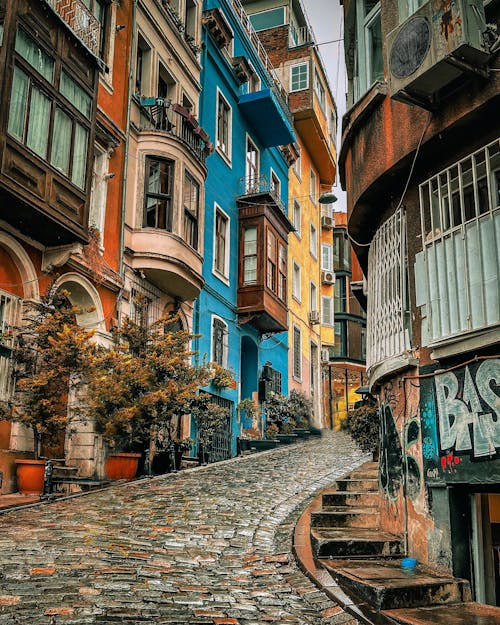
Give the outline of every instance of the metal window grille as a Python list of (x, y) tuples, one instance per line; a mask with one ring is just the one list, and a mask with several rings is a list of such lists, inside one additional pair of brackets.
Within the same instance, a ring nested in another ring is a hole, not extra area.
[(498, 139), (420, 184), (420, 207), (423, 250), (416, 260), (417, 304), (424, 306), (422, 313), (426, 318), (423, 328), (426, 343), (462, 333), (495, 325), (500, 321), (499, 291), (500, 271), (500, 139)]
[[(218, 405), (228, 410), (228, 416), (215, 432), (212, 436), (207, 449), (209, 457), (209, 462), (215, 462), (231, 458), (232, 426), (232, 417), (234, 409), (234, 402), (214, 394), (209, 393), (211, 400)], [(198, 453), (199, 451), (199, 440), (198, 442)]]
[(88, 48), (98, 57), (100, 49), (101, 24), (94, 14), (89, 10), (81, 0), (46, 0), (48, 4), (53, 8), (72, 29), (77, 37), (79, 37)]
[(294, 326), (293, 331), (293, 376), (300, 380), (302, 371), (301, 364), (301, 333), (300, 328)]
[[(20, 322), (22, 306), (22, 299), (0, 290), (0, 334), (2, 335), (0, 339), (0, 344), (5, 350), (9, 350), (14, 347), (15, 337), (15, 328)], [(12, 374), (12, 359), (7, 355), (0, 355), (0, 400), (7, 400), (12, 397), (14, 390), (14, 382)]]
[(370, 247), (368, 265), (368, 291), (370, 295), (368, 302), (367, 327), (367, 369), (385, 360), (402, 354), (410, 348), (409, 332), (406, 327), (406, 300), (405, 225), (405, 215), (399, 210), (378, 229)]
[(163, 312), (160, 297), (160, 291), (150, 284), (145, 280), (135, 280), (131, 282), (130, 292), (131, 290), (131, 299), (130, 316), (131, 320), (143, 327), (149, 327), (161, 318)]

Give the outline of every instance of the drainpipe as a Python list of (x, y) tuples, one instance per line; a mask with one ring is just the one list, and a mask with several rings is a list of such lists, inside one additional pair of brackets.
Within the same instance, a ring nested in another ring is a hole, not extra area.
[[(134, 59), (133, 54), (135, 46), (136, 32), (137, 8), (137, 0), (132, 0), (132, 15), (131, 26), (132, 30), (130, 44), (129, 73), (128, 82), (127, 105), (126, 126), (125, 139), (124, 170), (122, 182), (122, 202), (120, 219), (121, 223), (119, 250), (119, 274), (124, 280), (124, 235), (126, 207), (126, 188), (128, 176), (129, 148), (130, 126), (132, 99), (132, 89), (134, 69)], [(118, 303), (119, 309), (117, 312), (120, 320), (121, 312), (121, 297)]]
[(333, 408), (333, 400), (332, 377), (332, 367), (328, 362), (328, 368), (329, 390), (329, 414), (330, 428), (333, 432), (334, 429)]

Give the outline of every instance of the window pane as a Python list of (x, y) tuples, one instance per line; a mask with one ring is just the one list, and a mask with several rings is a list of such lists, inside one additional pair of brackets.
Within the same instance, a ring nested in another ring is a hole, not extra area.
[(74, 150), (73, 153), (72, 181), (82, 189), (85, 185), (85, 179), (87, 160), (88, 130), (79, 124), (75, 124)]
[(47, 151), (51, 103), (48, 97), (36, 88), (32, 88), (31, 94), (31, 98), (26, 145), (42, 158), (47, 158)]
[(8, 132), (21, 141), (23, 140), (26, 111), (26, 106), (29, 80), (27, 75), (18, 68), (14, 68), (8, 127)]
[(41, 49), (34, 40), (30, 37), (21, 29), (19, 29), (16, 36), (15, 49), (25, 60), (49, 82), (53, 82), (54, 60)]
[(250, 228), (246, 228), (244, 235), (244, 256), (252, 255), (257, 253), (257, 229), (254, 227)]
[(68, 176), (69, 171), (71, 140), (72, 124), (70, 118), (57, 107), (55, 114), (54, 121), (53, 136), (51, 152), (51, 164), (57, 169)]
[(257, 257), (251, 256), (244, 259), (244, 284), (252, 283), (257, 281)]
[(65, 97), (84, 115), (88, 118), (90, 118), (91, 114), (92, 99), (78, 84), (63, 71), (61, 74), (60, 85), (60, 92)]
[(370, 56), (370, 61), (369, 65), (370, 69), (369, 83), (371, 84), (376, 81), (384, 79), (384, 72), (382, 50), (382, 35), (380, 11), (368, 28), (368, 53)]
[(291, 69), (291, 90), (294, 91), (299, 90), (303, 90), (308, 88), (308, 64), (303, 64), (301, 65), (293, 66)]
[(284, 7), (281, 7), (254, 14), (249, 16), (250, 21), (253, 27), (257, 31), (267, 29), (285, 24), (285, 11)]

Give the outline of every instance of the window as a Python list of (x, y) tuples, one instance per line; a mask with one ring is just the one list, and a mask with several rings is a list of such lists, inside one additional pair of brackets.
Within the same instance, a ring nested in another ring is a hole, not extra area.
[(333, 111), (330, 111), (329, 124), (329, 132), (331, 140), (335, 143), (336, 139), (337, 123), (335, 111), (331, 110)]
[(301, 331), (299, 327), (293, 325), (293, 377), (300, 381), (302, 376), (302, 369), (301, 346)]
[(317, 258), (317, 246), (318, 242), (317, 237), (317, 231), (316, 227), (312, 224), (310, 224), (310, 253), (313, 258)]
[(278, 291), (276, 282), (277, 278), (277, 253), (276, 236), (269, 228), (267, 231), (267, 265), (266, 284), (268, 288), (274, 292)]
[(89, 224), (99, 230), (102, 246), (104, 229), (106, 206), (108, 180), (106, 175), (108, 171), (109, 155), (107, 151), (103, 150), (96, 146), (94, 153), (94, 164), (92, 182), (90, 207), (89, 220)]
[(161, 98), (168, 101), (176, 101), (176, 81), (172, 74), (160, 63), (159, 68), (158, 84), (157, 93), (158, 98)]
[(1, 23), (0, 21), (0, 46), (4, 45), (3, 44), (4, 26), (3, 20)]
[(279, 243), (279, 274), (278, 281), (279, 279), (278, 290), (278, 296), (282, 301), (286, 303), (287, 299), (287, 250), (285, 246), (281, 243)]
[(423, 344), (473, 330), (490, 327), (500, 322), (500, 299), (499, 286), (500, 280), (497, 257), (500, 222), (500, 140), (498, 139), (434, 176), (420, 185), (420, 202), (423, 248), (423, 252), (417, 255), (416, 266), (417, 305), (422, 306), (423, 324)]
[(251, 139), (247, 136), (246, 151), (246, 165), (245, 169), (246, 189), (246, 193), (259, 192), (259, 151)]
[(172, 203), (173, 185), (174, 162), (169, 160), (147, 157), (145, 167), (145, 189), (144, 208), (143, 227), (162, 229), (172, 232), (173, 220), (173, 207)]
[(322, 244), (321, 247), (322, 252), (321, 265), (321, 269), (325, 271), (333, 271), (333, 250), (332, 245), (328, 244)]
[(216, 207), (215, 214), (215, 236), (214, 245), (215, 249), (214, 254), (214, 270), (219, 274), (227, 278), (229, 273), (228, 269), (229, 249), (229, 219), (227, 215), (221, 211), (220, 207)]
[(312, 311), (316, 311), (318, 310), (317, 305), (317, 287), (315, 283), (311, 281), (310, 286), (310, 310)]
[(193, 249), (198, 250), (198, 223), (199, 215), (200, 193), (200, 188), (198, 183), (189, 172), (185, 171), (184, 176), (183, 202), (184, 204), (184, 239)]
[(336, 278), (334, 289), (335, 313), (343, 313), (347, 312), (346, 286), (346, 276), (340, 276)]
[(290, 71), (290, 90), (291, 92), (308, 89), (309, 85), (309, 67), (307, 63), (302, 63), (295, 65), (291, 66)]
[(231, 108), (220, 92), (217, 93), (217, 118), (216, 141), (217, 148), (229, 159), (231, 158)]
[(398, 0), (399, 14), (399, 21), (402, 22), (411, 15), (417, 11), (417, 9), (425, 3), (425, 0)]
[(355, 77), (355, 100), (359, 99), (370, 87), (375, 81), (384, 79), (384, 71), (382, 51), (382, 36), (381, 23), (380, 2), (374, 2), (374, 0), (357, 0), (357, 38), (358, 42), (357, 57), (357, 74)]
[(196, 34), (197, 14), (197, 6), (193, 0), (186, 0), (185, 9), (185, 37), (191, 41), (195, 40), (197, 33)]
[(380, 227), (373, 238), (369, 251), (368, 266), (368, 292), (374, 295), (368, 299), (367, 324), (367, 367), (369, 368), (385, 360), (401, 355), (410, 348), (409, 326), (407, 316), (407, 290), (406, 267), (403, 250), (406, 250), (404, 217), (400, 209)]
[(322, 325), (329, 326), (333, 326), (334, 317), (333, 310), (333, 298), (330, 296), (322, 296), (321, 301), (322, 299)]
[(347, 232), (343, 229), (335, 229), (333, 237), (333, 269), (336, 271), (342, 271), (351, 272), (351, 247), (347, 237)]
[(318, 72), (315, 70), (314, 77), (314, 90), (319, 101), (321, 108), (325, 111), (325, 90)]
[(98, 21), (100, 26), (99, 55), (100, 59), (104, 59), (106, 40), (105, 34), (107, 25), (107, 11), (108, 3), (104, 0), (82, 0), (83, 4), (89, 9)]
[[(28, 35), (20, 28), (16, 36), (15, 48), (17, 55), (13, 76), (8, 125), (8, 133), (19, 141), (41, 158), (45, 160), (77, 186), (84, 189), (86, 180), (87, 157), (90, 123), (92, 112), (92, 98), (65, 70), (60, 71), (59, 90), (60, 98), (55, 98), (48, 93), (46, 83), (53, 85), (55, 76), (55, 61)], [(34, 69), (39, 77), (29, 74)], [(50, 123), (53, 116), (52, 128)]]
[(298, 156), (294, 164), (294, 171), (297, 177), (301, 180), (302, 176), (301, 166), (302, 168), (301, 152), (300, 147), (298, 151)]
[[(14, 338), (13, 329), (19, 324), (21, 315), (22, 303), (21, 299), (7, 292), (0, 290), (0, 334), (2, 334), (2, 345), (8, 349), (14, 346)], [(14, 391), (12, 372), (12, 360), (7, 356), (0, 355), (0, 400), (10, 400)]]
[(212, 362), (213, 362), (223, 367), (227, 367), (228, 343), (228, 333), (227, 324), (221, 319), (217, 317), (212, 317)]
[(142, 35), (139, 32), (138, 36), (136, 56), (135, 79), (135, 93), (139, 96), (148, 94), (150, 89), (150, 74), (151, 52), (150, 47)]
[(292, 295), (296, 300), (300, 302), (301, 296), (301, 270), (299, 265), (294, 261), (293, 263), (292, 286)]
[(261, 88), (261, 80), (257, 72), (251, 63), (249, 61), (249, 65), (252, 71), (251, 72), (249, 80), (247, 84), (247, 93), (251, 93), (259, 91)]
[(334, 345), (334, 358), (347, 358), (347, 327), (345, 322), (335, 322), (334, 327), (335, 340)]
[(258, 31), (275, 27), (280, 26), (285, 24), (285, 7), (280, 7), (253, 14), (249, 16), (250, 21), (255, 31)]
[(270, 191), (272, 192), (276, 199), (281, 200), (281, 182), (279, 178), (275, 172), (271, 169), (270, 180)]
[(310, 189), (309, 194), (312, 201), (312, 202), (316, 203), (316, 176), (313, 170), (311, 170), (310, 173)]
[(295, 229), (296, 233), (296, 234), (300, 239), (301, 233), (301, 209), (300, 205), (297, 200), (294, 200), (293, 205), (293, 225)]
[(243, 285), (253, 284), (257, 282), (257, 228), (253, 226), (244, 229), (243, 250)]

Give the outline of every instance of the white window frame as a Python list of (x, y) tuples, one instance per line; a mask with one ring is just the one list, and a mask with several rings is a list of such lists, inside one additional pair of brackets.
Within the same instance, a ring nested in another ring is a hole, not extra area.
[[(255, 32), (259, 32), (263, 30), (267, 30), (271, 28), (276, 28), (282, 26), (286, 24), (286, 6), (279, 6), (277, 7), (270, 7), (270, 8), (255, 12), (248, 16), (248, 18), (251, 24), (252, 28)], [(280, 9), (282, 10), (283, 22), (274, 26), (269, 26), (265, 28), (261, 28), (257, 29), (252, 23), (250, 18), (256, 15), (267, 13), (274, 11), (279, 11)]]
[[(305, 90), (309, 88), (309, 64), (306, 62), (300, 62), (302, 63), (297, 63), (290, 66), (290, 93)], [(306, 67), (306, 71), (305, 86), (301, 86), (302, 83), (299, 80), (299, 85), (297, 88), (293, 88), (293, 69), (304, 67)]]
[(318, 289), (316, 284), (314, 281), (310, 281), (310, 310), (313, 311), (318, 311)]
[(334, 321), (334, 304), (333, 297), (331, 296), (322, 295), (321, 300), (321, 321), (323, 326), (329, 327), (333, 327)]
[[(331, 244), (321, 243), (321, 269), (324, 271), (328, 271), (333, 272), (333, 245)], [(325, 256), (327, 257), (325, 260)], [(324, 261), (327, 260), (327, 262)]]
[[(246, 136), (245, 147), (245, 182), (246, 192), (259, 191), (260, 175), (260, 151), (252, 137), (247, 132)], [(249, 158), (249, 143), (255, 149), (256, 161), (254, 164)]]
[(316, 203), (317, 191), (317, 177), (313, 169), (310, 170), (310, 175), (309, 194), (310, 198), (313, 203)]
[(107, 197), (109, 161), (111, 155), (110, 151), (103, 148), (96, 143), (94, 146), (94, 157), (89, 215), (89, 225), (95, 227), (99, 232), (99, 240), (102, 251), (104, 248), (104, 237)]
[(223, 350), (221, 367), (228, 368), (229, 338), (228, 325), (223, 318), (217, 315), (211, 315), (210, 333), (210, 360), (215, 363), (214, 344), (214, 324), (216, 320), (220, 322), (224, 327), (225, 331), (222, 348)]
[[(232, 160), (232, 108), (222, 91), (217, 86), (216, 97), (216, 109), (215, 113), (216, 117), (216, 131), (215, 136), (216, 150), (227, 163), (230, 164)], [(219, 105), (220, 101), (223, 101), (227, 108), (228, 112), (228, 133), (227, 142), (228, 144), (225, 150), (219, 143)]]
[(310, 223), (310, 234), (309, 232), (310, 240), (310, 244), (309, 248), (310, 254), (314, 259), (317, 259), (318, 247), (318, 231), (316, 227), (313, 223)]
[(356, 56), (357, 70), (355, 77), (354, 88), (354, 97), (355, 101), (361, 98), (372, 85), (376, 81), (371, 79), (372, 68), (371, 49), (369, 40), (371, 27), (381, 13), (381, 3), (379, 2), (373, 6), (370, 12), (364, 17), (365, 0), (357, 0), (356, 8), (357, 16), (357, 45), (358, 47)]
[(302, 160), (301, 149), (299, 146), (298, 152), (298, 156), (293, 166), (293, 169), (296, 176), (299, 181), (303, 180), (302, 179)]
[(325, 88), (322, 82), (321, 78), (317, 69), (315, 69), (314, 74), (314, 91), (317, 97), (320, 104), (321, 109), (325, 112), (326, 102), (326, 93)]
[[(292, 332), (292, 377), (297, 381), (302, 382), (302, 334), (301, 329), (298, 325), (294, 324)], [(298, 336), (298, 346), (296, 346), (295, 341), (295, 336)], [(295, 362), (298, 362), (298, 367), (299, 371), (296, 372)]]
[(274, 191), (276, 197), (280, 200), (281, 200), (281, 180), (277, 174), (273, 169), (271, 166), (270, 171), (270, 187), (271, 191)]
[(301, 268), (299, 264), (293, 259), (292, 266), (292, 296), (297, 302), (301, 303)]
[[(213, 241), (213, 258), (212, 273), (218, 278), (229, 285), (229, 280), (230, 240), (231, 240), (230, 233), (230, 227), (231, 227), (229, 215), (216, 203), (214, 203)], [(217, 242), (216, 233), (217, 213), (220, 213), (226, 220), (225, 252), (224, 267), (224, 273), (222, 273), (217, 269), (216, 264)]]
[[(297, 199), (293, 199), (293, 224), (295, 228), (295, 234), (299, 240), (301, 238), (302, 224), (302, 209), (300, 204)], [(298, 209), (298, 223), (296, 223), (296, 209)]]

